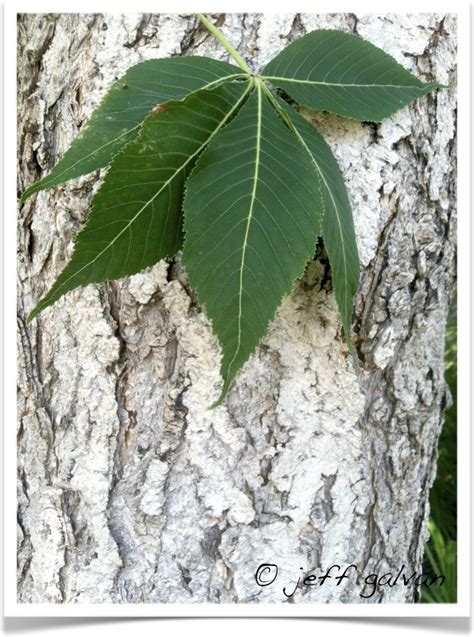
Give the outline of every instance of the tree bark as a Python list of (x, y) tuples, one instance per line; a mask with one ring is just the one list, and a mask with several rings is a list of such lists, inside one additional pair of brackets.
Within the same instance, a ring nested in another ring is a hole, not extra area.
[[(240, 375), (224, 406), (208, 411), (220, 392), (219, 346), (176, 258), (127, 279), (70, 292), (28, 326), (24, 318), (64, 267), (99, 182), (97, 173), (35, 196), (19, 211), (19, 254), (18, 600), (26, 603), (139, 602), (333, 602), (378, 603), (419, 601), (416, 582), (376, 587), (363, 581), (370, 573), (421, 573), (430, 488), (436, 471), (436, 449), (448, 396), (443, 374), (444, 329), (455, 280), (456, 227), (455, 222), (455, 90), (442, 90), (426, 96), (379, 125), (364, 124), (325, 114), (310, 114), (332, 147), (345, 178), (353, 210), (363, 273), (355, 304), (353, 335), (362, 363), (358, 369), (346, 352), (325, 254), (319, 253), (283, 304), (267, 335)], [(18, 20), (19, 192), (50, 170), (75, 137), (113, 81), (134, 64), (148, 58), (198, 54), (227, 60), (226, 52), (192, 15), (151, 15), (24, 14)], [(316, 28), (334, 28), (358, 34), (384, 49), (422, 80), (456, 83), (456, 23), (453, 15), (222, 14), (220, 27), (256, 72), (290, 41)], [(320, 576), (333, 564), (358, 566), (338, 587), (334, 578), (318, 586), (302, 586), (288, 599), (302, 573)], [(254, 579), (259, 564), (267, 562), (280, 567), (275, 583), (262, 587)]]

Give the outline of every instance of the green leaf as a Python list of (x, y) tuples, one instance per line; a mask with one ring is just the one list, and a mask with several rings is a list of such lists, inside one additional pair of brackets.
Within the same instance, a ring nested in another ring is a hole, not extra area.
[(173, 254), (182, 247), (181, 206), (184, 182), (198, 156), (220, 128), (231, 119), (245, 99), (251, 85), (247, 82), (222, 85), (214, 89), (195, 92), (181, 102), (169, 102), (146, 118), (140, 136), (123, 149), (113, 162), (103, 184), (95, 196), (87, 223), (78, 236), (72, 258), (51, 289), (29, 315), (28, 321), (71, 289), (94, 282), (100, 282), (133, 274)]
[(254, 350), (265, 333), (283, 297), (291, 291), (294, 281), (303, 274), (307, 260), (314, 254), (316, 239), (321, 231), (321, 195), (313, 167), (304, 148), (282, 122), (264, 95), (261, 83), (257, 81), (257, 87), (231, 124), (217, 136), (202, 155), (189, 179), (184, 204), (185, 239), (182, 260), (200, 302), (204, 306), (223, 350), (221, 370), (225, 383), (217, 405), (223, 400), (237, 372)]
[(324, 213), (323, 218), (323, 237), (326, 250), (330, 261), (333, 284), (338, 305), (341, 314), (346, 340), (351, 350), (350, 334), (353, 298), (358, 287), (360, 274), (359, 258), (350, 203), (340, 170), (331, 150), (317, 129), (281, 100), (277, 102), (290, 120), (290, 124), (295, 134), (302, 144), (310, 158), (321, 184)]
[(400, 65), (389, 55), (379, 48), (357, 36), (334, 30), (316, 30), (290, 44), (263, 69), (261, 77), (268, 80), (275, 86), (282, 89), (298, 103), (313, 109), (331, 112), (357, 120), (379, 122), (415, 99), (442, 85), (436, 83), (424, 84)]
[(361, 120), (379, 121), (441, 84), (423, 84), (383, 51), (360, 38), (337, 31), (315, 31), (293, 43), (266, 66), (262, 76), (253, 77), (246, 62), (206, 17), (199, 14), (200, 19), (225, 47), (241, 68), (203, 58), (177, 58), (151, 61), (135, 66), (113, 87), (89, 123), (50, 175), (27, 190), (23, 197), (112, 163), (110, 169), (94, 200), (89, 218), (77, 240), (71, 260), (51, 289), (28, 316), (29, 320), (68, 291), (80, 286), (133, 274), (182, 248), (182, 196), (185, 191), (183, 263), (222, 347), (221, 373), (225, 382), (217, 405), (223, 401), (235, 377), (265, 334), (283, 297), (288, 293), (314, 253), (316, 238), (322, 234), (329, 257), (335, 294), (349, 348), (353, 299), (359, 283), (359, 260), (350, 204), (336, 160), (319, 132), (275, 94), (269, 83), (302, 105)]
[(154, 106), (172, 99), (181, 99), (191, 92), (204, 88), (210, 88), (222, 82), (242, 75), (242, 71), (237, 67), (223, 62), (201, 57), (177, 57), (168, 59), (151, 60), (140, 63), (130, 68), (123, 77), (113, 85), (87, 124), (48, 176), (28, 188), (21, 197), (20, 205), (35, 192), (52, 187), (107, 165), (122, 147), (135, 138), (139, 133), (141, 124), (144, 118)]

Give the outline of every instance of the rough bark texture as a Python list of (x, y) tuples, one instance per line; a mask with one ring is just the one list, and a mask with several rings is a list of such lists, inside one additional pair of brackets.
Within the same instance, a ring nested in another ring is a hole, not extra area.
[[(363, 364), (357, 370), (346, 353), (325, 255), (314, 261), (281, 308), (265, 339), (241, 374), (224, 407), (206, 410), (219, 394), (219, 347), (176, 259), (119, 282), (71, 292), (27, 327), (24, 317), (64, 266), (98, 183), (97, 174), (35, 196), (19, 214), (19, 543), (18, 600), (24, 602), (287, 602), (282, 587), (291, 592), (303, 571), (318, 574), (334, 563), (357, 565), (361, 575), (336, 586), (334, 580), (297, 590), (292, 602), (414, 602), (418, 598), (414, 584), (381, 587), (368, 599), (360, 597), (368, 573), (421, 572), (422, 547), (427, 537), (428, 493), (435, 474), (436, 451), (447, 395), (443, 375), (444, 330), (455, 274), (455, 91), (438, 91), (411, 105), (380, 125), (362, 124), (323, 114), (312, 116), (327, 137), (341, 165), (353, 207), (363, 272), (355, 307), (354, 336)], [(29, 15), (19, 17), (19, 191), (48, 171), (76, 136), (113, 80), (138, 61), (155, 57), (199, 54), (227, 60), (225, 52), (191, 15)], [(223, 31), (256, 71), (291, 40), (315, 28), (337, 28), (360, 35), (380, 46), (425, 81), (456, 82), (456, 27), (453, 15), (227, 14), (219, 19)], [(261, 562), (277, 563), (280, 575), (271, 586), (257, 587), (254, 575)]]

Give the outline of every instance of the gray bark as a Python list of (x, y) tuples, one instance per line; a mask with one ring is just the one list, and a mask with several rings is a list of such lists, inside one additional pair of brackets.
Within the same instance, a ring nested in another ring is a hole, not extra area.
[[(353, 336), (363, 364), (357, 369), (348, 358), (325, 258), (320, 254), (283, 304), (266, 337), (240, 375), (224, 406), (208, 412), (220, 389), (218, 344), (176, 258), (130, 278), (71, 292), (27, 326), (24, 317), (64, 267), (99, 181), (97, 173), (33, 197), (19, 213), (19, 240), (18, 599), (22, 602), (287, 602), (281, 588), (292, 591), (301, 572), (319, 574), (333, 564), (355, 564), (361, 574), (337, 586), (332, 582), (298, 589), (292, 602), (417, 602), (416, 585), (381, 587), (368, 599), (360, 597), (368, 573), (421, 572), (422, 549), (427, 537), (428, 495), (436, 470), (436, 452), (447, 396), (443, 373), (444, 329), (455, 278), (455, 90), (432, 93), (378, 125), (363, 124), (324, 114), (311, 115), (330, 143), (343, 171), (353, 208), (363, 272), (355, 307)], [(114, 79), (139, 60), (179, 54), (226, 58), (226, 53), (191, 15), (29, 15), (19, 17), (18, 35), (19, 191), (48, 172), (72, 141)], [(358, 34), (380, 46), (424, 81), (456, 82), (456, 27), (453, 15), (227, 14), (220, 19), (223, 31), (256, 71), (291, 40), (315, 28), (337, 28)], [(272, 586), (258, 587), (253, 576), (262, 561), (279, 565), (279, 576)]]

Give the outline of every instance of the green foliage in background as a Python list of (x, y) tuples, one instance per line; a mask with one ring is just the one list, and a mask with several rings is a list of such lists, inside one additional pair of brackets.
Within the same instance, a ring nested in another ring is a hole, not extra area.
[(425, 559), (424, 572), (432, 571), (438, 575), (444, 575), (445, 581), (442, 586), (436, 585), (422, 589), (421, 601), (428, 603), (455, 603), (457, 599), (457, 571), (456, 567), (457, 549), (457, 360), (457, 320), (456, 303), (454, 303), (450, 313), (446, 334), (445, 357), (445, 376), (452, 398), (452, 405), (446, 410), (443, 430), (439, 441), (437, 477), (430, 495), (431, 515), (429, 525), (430, 539), (425, 548)]

